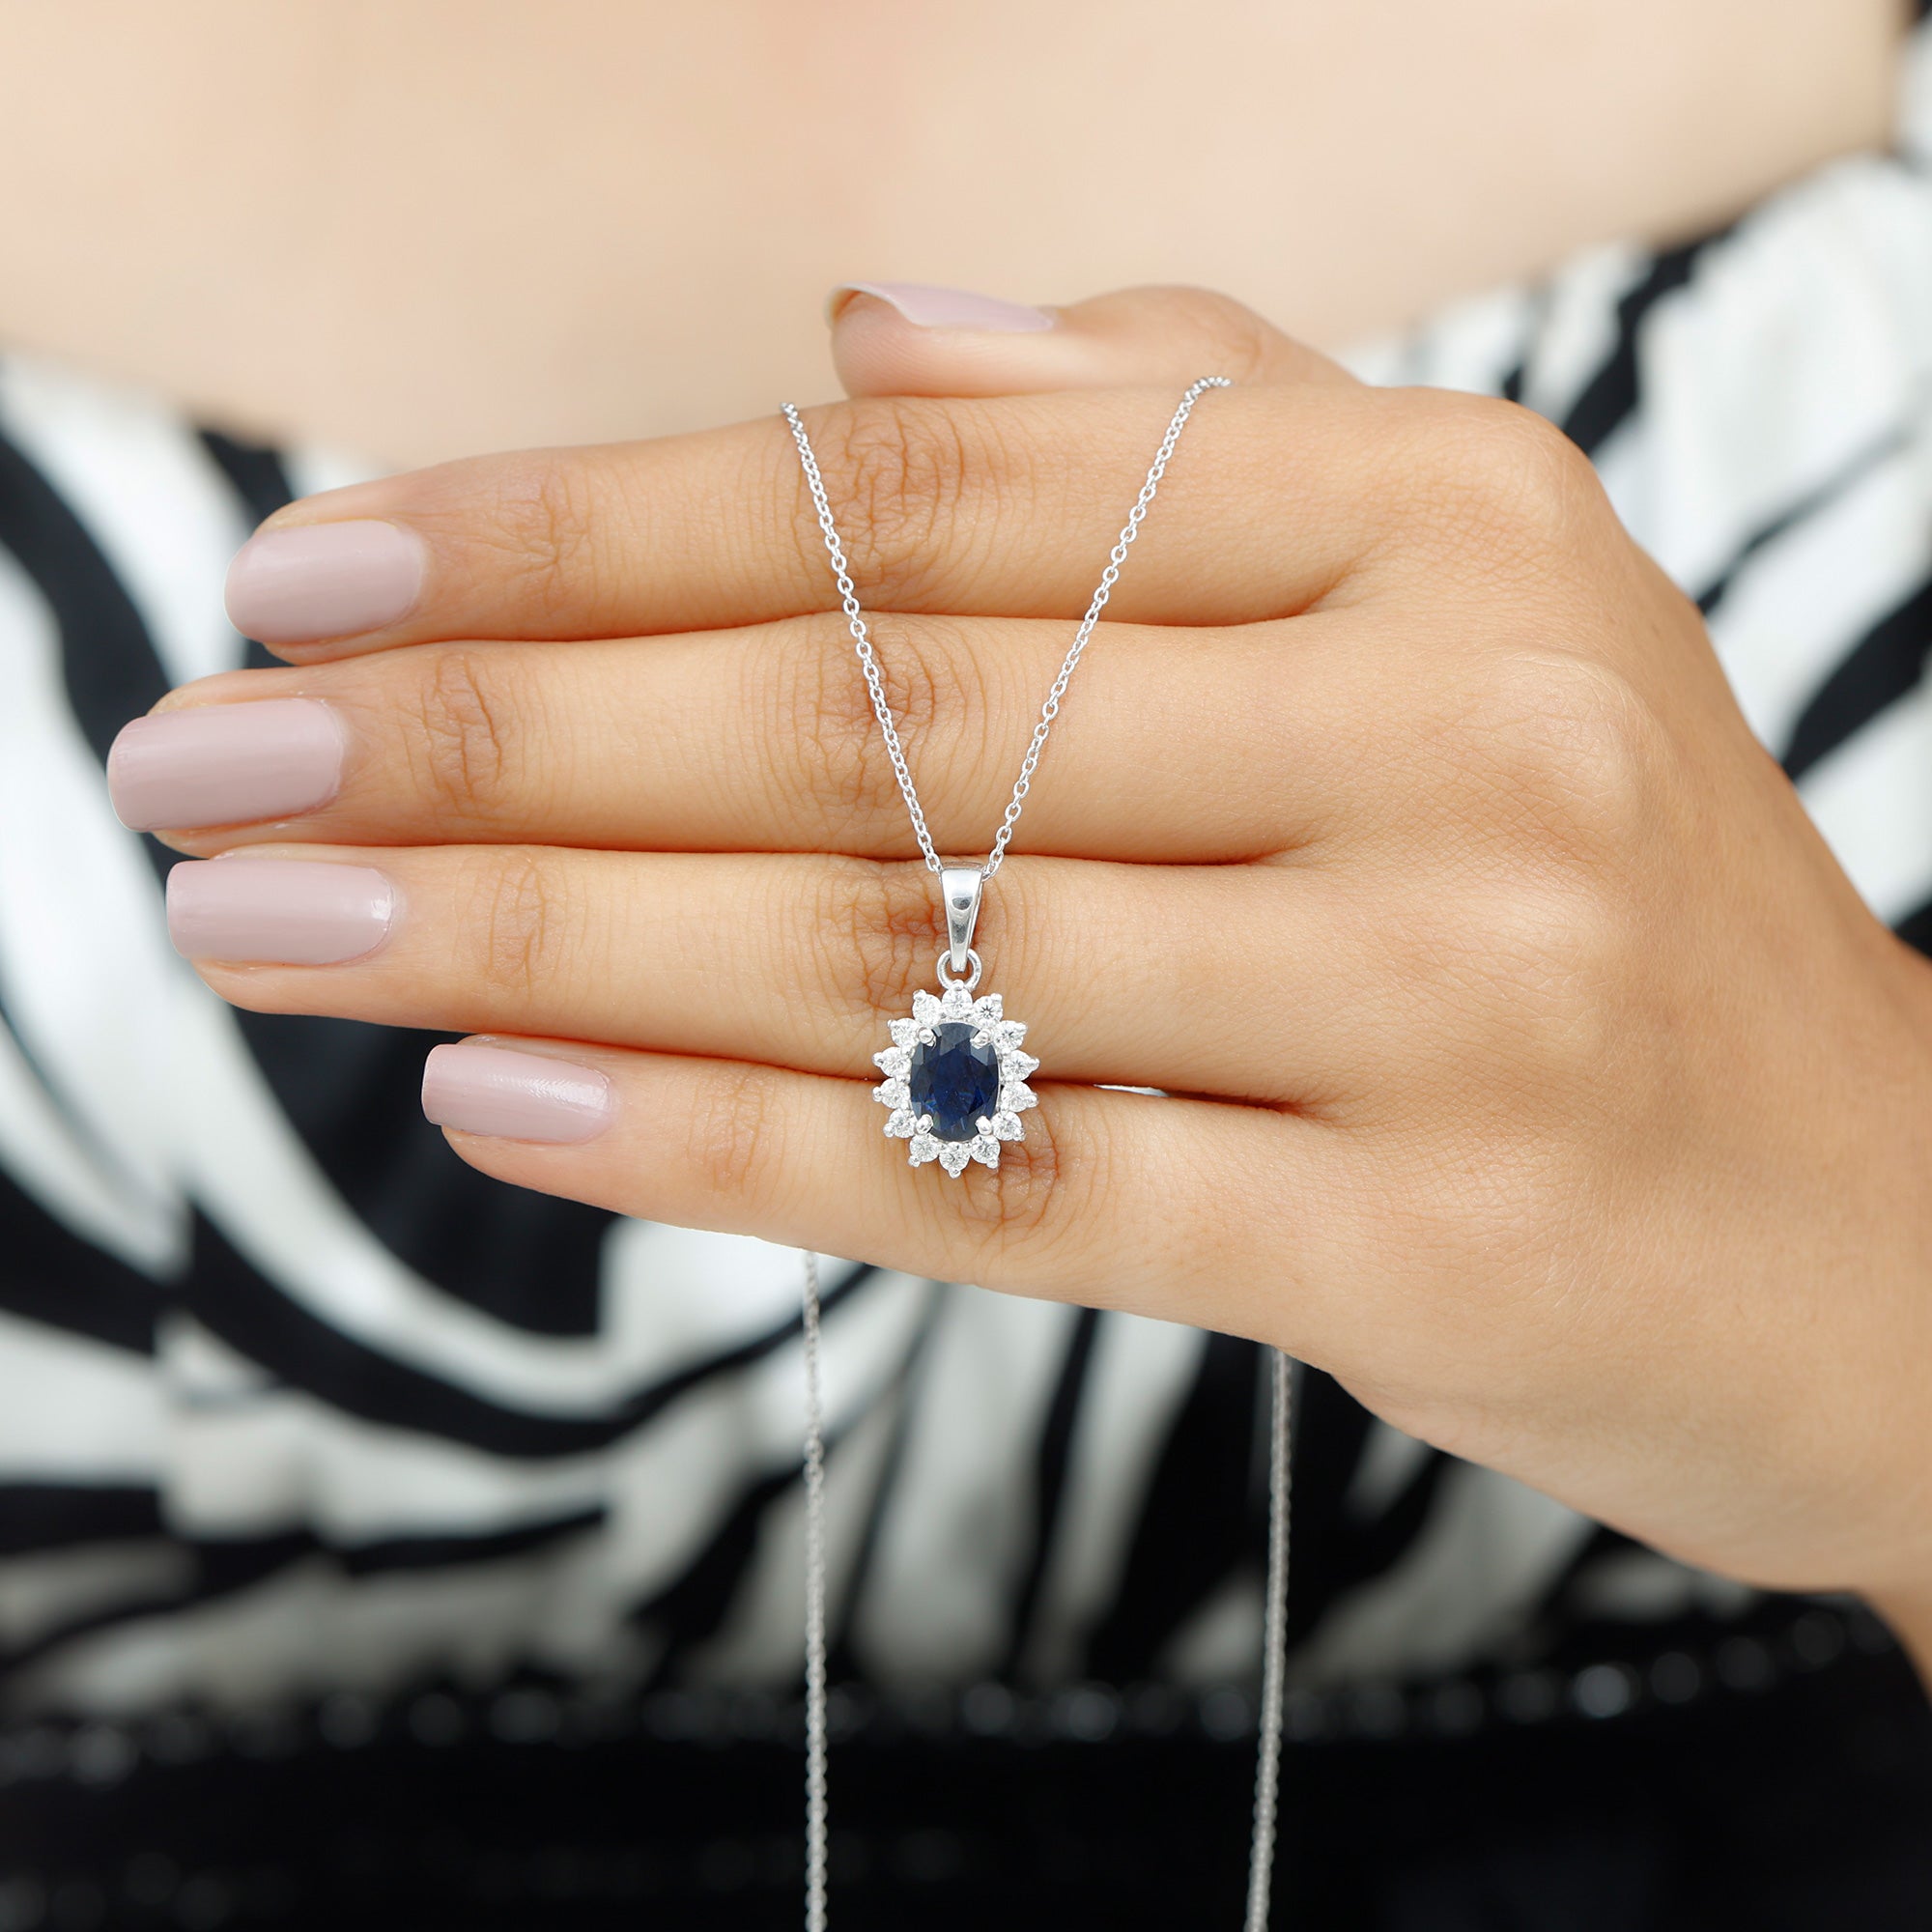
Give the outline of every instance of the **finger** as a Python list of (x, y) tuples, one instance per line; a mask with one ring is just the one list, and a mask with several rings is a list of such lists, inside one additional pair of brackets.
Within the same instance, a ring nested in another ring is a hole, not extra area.
[[(838, 608), (836, 586), (792, 438), (780, 416), (663, 441), (477, 458), (308, 498), (272, 518), (235, 559), (228, 605), (238, 629), (280, 647), (326, 655), (452, 638), (581, 639), (724, 628)], [(1167, 387), (956, 401), (876, 397), (805, 412), (861, 598), (867, 610), (1073, 618), (1085, 611), (1179, 398)], [(1447, 395), (1405, 406), (1368, 386), (1307, 383), (1208, 392), (1201, 398), (1106, 610), (1115, 621), (1229, 625), (1286, 615), (1340, 597), (1418, 505), (1434, 512), (1492, 470), (1471, 465), (1468, 422), (1492, 404)]]
[(1053, 1086), (1027, 1119), (1026, 1139), (1003, 1146), (996, 1171), (973, 1163), (956, 1179), (932, 1166), (911, 1169), (901, 1143), (885, 1140), (865, 1086), (742, 1063), (629, 1053), (561, 1041), (511, 1038), (435, 1049), (425, 1072), (425, 1107), (466, 1161), (497, 1178), (659, 1222), (745, 1233), (911, 1272), (1190, 1321), (1204, 1318), (1281, 1341), (1300, 1288), (1293, 1261), (1258, 1266), (1241, 1217), (1212, 1210), (1212, 1203), (1288, 1194), (1305, 1207), (1305, 1253), (1321, 1252), (1320, 1200), (1332, 1190), (1330, 1130), (1285, 1115), (1205, 1102)]
[(830, 306), (833, 357), (847, 395), (991, 396), (1070, 389), (1167, 384), (1181, 389), (1205, 370), (1224, 374), (1242, 384), (1353, 382), (1339, 363), (1286, 335), (1237, 301), (1210, 291), (1184, 287), (1150, 287), (1119, 291), (1071, 305), (1044, 310), (917, 283), (852, 283), (835, 291)]
[[(575, 644), (426, 645), (304, 668), (226, 673), (178, 692), (118, 738), (107, 764), (116, 810), (136, 829), (213, 826), (173, 839), (196, 853), (291, 837), (344, 843), (534, 842), (653, 850), (839, 851), (873, 857), (919, 856), (908, 813), (842, 619), (826, 615), (718, 634)], [(1393, 641), (1332, 639), (1342, 614), (1187, 636), (1155, 627), (1103, 626), (1094, 635), (1077, 689), (1059, 710), (1042, 781), (1029, 794), (1024, 851), (1197, 865), (1251, 858), (1307, 840), (1352, 784), (1355, 753), (1335, 713), (1350, 688), (1374, 705)], [(1065, 625), (1045, 620), (885, 617), (876, 637), (890, 704), (903, 730), (934, 839), (947, 852), (985, 849), (1067, 641)]]
[[(169, 923), (177, 947), (235, 1005), (430, 1029), (552, 1035), (660, 1051), (738, 1057), (843, 1076), (866, 1076), (919, 988), (931, 989), (946, 930), (934, 880), (922, 865), (771, 855), (696, 856), (474, 846), (391, 849), (289, 848), (178, 865), (169, 876)], [(1339, 887), (1319, 867), (1296, 871), (1292, 934), (1281, 930), (1292, 897), (1259, 867), (1177, 868), (1029, 858), (1005, 867), (987, 893), (976, 942), (988, 977), (1051, 1077), (1218, 1094), (1281, 1104), (1322, 1104), (1375, 983), (1354, 919), (1339, 912)], [(1267, 962), (1265, 985), (1253, 984), (1257, 955)]]

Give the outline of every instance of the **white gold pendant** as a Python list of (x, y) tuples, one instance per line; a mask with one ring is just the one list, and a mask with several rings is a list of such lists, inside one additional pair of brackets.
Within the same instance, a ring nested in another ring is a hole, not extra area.
[(937, 959), (941, 993), (915, 992), (911, 1016), (890, 1021), (892, 1045), (873, 1057), (884, 1077), (873, 1097), (890, 1110), (885, 1135), (910, 1141), (910, 1164), (917, 1167), (935, 1161), (955, 1179), (975, 1160), (996, 1171), (1002, 1144), (1023, 1138), (1020, 1115), (1037, 1102), (1027, 1082), (1039, 1063), (1022, 1050), (1026, 1025), (1005, 1017), (999, 993), (975, 998), (982, 965), (972, 945), (985, 877), (980, 867), (941, 867), (939, 874), (950, 941)]
[(1002, 1144), (1023, 1138), (1022, 1114), (1037, 1103), (1028, 1081), (1039, 1063), (1021, 1049), (1027, 1027), (1004, 1016), (999, 993), (975, 998), (968, 985), (954, 982), (941, 994), (915, 992), (911, 1017), (890, 1021), (892, 1045), (873, 1057), (884, 1077), (873, 1097), (890, 1110), (884, 1131), (888, 1137), (910, 1141), (909, 1163), (916, 1167), (935, 1161), (951, 1176), (958, 1177), (973, 1160), (997, 1170)]

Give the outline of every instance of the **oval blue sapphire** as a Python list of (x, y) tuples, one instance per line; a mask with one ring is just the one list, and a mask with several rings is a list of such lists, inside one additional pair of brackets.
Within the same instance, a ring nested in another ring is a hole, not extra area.
[(975, 1025), (952, 1021), (934, 1027), (934, 1041), (914, 1044), (908, 1080), (910, 1109), (915, 1117), (930, 1116), (930, 1131), (937, 1140), (952, 1142), (970, 1141), (979, 1133), (979, 1122), (995, 1114), (999, 1092), (998, 1055), (991, 1043), (974, 1045)]

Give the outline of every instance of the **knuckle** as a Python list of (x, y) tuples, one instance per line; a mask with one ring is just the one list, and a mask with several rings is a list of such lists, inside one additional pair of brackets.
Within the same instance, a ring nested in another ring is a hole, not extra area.
[[(862, 849), (901, 848), (910, 838), (896, 774), (873, 712), (870, 695), (841, 619), (808, 619), (777, 676), (761, 677), (759, 690), (767, 741), (781, 752), (768, 768), (779, 805), (793, 812), (802, 802), (834, 841)], [(887, 700), (903, 737), (926, 748), (926, 764), (936, 771), (947, 766), (943, 741), (981, 715), (977, 660), (959, 646), (952, 628), (934, 619), (887, 617), (871, 620)]]
[(1547, 418), (1517, 404), (1486, 398), (1442, 394), (1428, 400), (1426, 444), (1413, 469), (1416, 484), (1442, 530), (1463, 545), (1473, 535), (1487, 539), (1483, 556), (1494, 561), (1495, 554), (1541, 554), (1570, 540), (1587, 518), (1599, 512), (1605, 500), (1594, 469), (1577, 445)]
[(831, 866), (814, 889), (818, 897), (808, 927), (818, 935), (817, 976), (829, 1009), (840, 1017), (874, 1025), (880, 1016), (904, 1010), (914, 985), (924, 982), (943, 938), (943, 914), (924, 867), (851, 861)]
[(1461, 1117), (1547, 1120), (1552, 1102), (1571, 1108), (1576, 1094), (1568, 1074), (1598, 1068), (1613, 1036), (1613, 1011), (1632, 939), (1614, 897), (1584, 881), (1492, 865), (1463, 868), (1406, 907), (1401, 933), (1389, 939), (1391, 1038), (1407, 1039), (1419, 1029), (1437, 1041), (1454, 1081)]
[(754, 1201), (759, 1189), (769, 1185), (773, 1149), (781, 1139), (776, 1115), (776, 1090), (768, 1068), (724, 1064), (698, 1088), (691, 1118), (691, 1155), (701, 1180), (719, 1196), (741, 1204)]
[(584, 465), (568, 451), (531, 453), (500, 469), (492, 526), (508, 589), (539, 620), (552, 615), (578, 619), (595, 601), (597, 497)]
[(1655, 716), (1622, 676), (1599, 663), (1524, 649), (1485, 665), (1474, 701), (1450, 734), (1456, 766), (1437, 795), (1462, 827), (1456, 863), (1416, 923), (1403, 978), (1430, 1005), (1484, 1095), (1521, 1118), (1548, 1120), (1551, 1103), (1574, 1108), (1579, 1095), (1602, 1088), (1605, 1070), (1627, 1043), (1631, 1000), (1641, 997), (1647, 949), (1654, 944), (1657, 885), (1646, 876), (1658, 831), (1681, 810), (1677, 753)]
[(1459, 946), (1466, 964), (1457, 999), (1447, 1004), (1444, 1023), (1460, 1031), (1466, 1057), (1481, 1072), (1489, 1105), (1500, 1105), (1517, 1121), (1571, 1117), (1578, 1094), (1598, 1085), (1616, 1042), (1621, 989), (1628, 983), (1634, 929), (1611, 896), (1578, 882), (1518, 882), (1493, 893), (1472, 892), (1463, 911)]
[(769, 804), (781, 812), (795, 812), (802, 805), (816, 826), (825, 826), (833, 836), (860, 815), (869, 789), (868, 765), (877, 755), (872, 741), (878, 732), (864, 677), (853, 658), (842, 619), (832, 615), (804, 619), (789, 627), (784, 647), (771, 661), (755, 654), (745, 663), (745, 688), (752, 715), (759, 721), (758, 738), (772, 753), (758, 763)]
[(1668, 795), (1671, 759), (1669, 739), (1658, 718), (1627, 679), (1602, 662), (1559, 652), (1524, 649), (1500, 654), (1484, 668), (1470, 742), (1481, 767), (1480, 781), (1506, 823), (1551, 856), (1601, 874), (1634, 850)]
[(415, 693), (414, 730), (408, 735), (406, 753), (414, 764), (419, 786), (433, 805), (463, 819), (490, 815), (511, 789), (509, 721), (526, 711), (504, 688), (501, 665), (486, 665), (484, 653), (457, 646), (438, 652)]
[[(937, 736), (955, 730), (962, 721), (981, 716), (980, 707), (988, 697), (980, 659), (963, 643), (956, 627), (938, 618), (887, 618), (881, 668), (888, 700), (904, 737), (927, 748), (929, 757), (939, 763)], [(897, 801), (897, 781), (881, 751), (879, 795)], [(867, 747), (878, 745), (876, 728), (866, 732)]]
[(836, 412), (822, 432), (821, 463), (854, 573), (875, 603), (915, 602), (935, 582), (964, 485), (968, 454), (956, 408), (936, 398), (879, 398), (858, 401)]
[(467, 923), (473, 935), (474, 972), (493, 1000), (514, 1008), (555, 998), (555, 983), (566, 957), (570, 913), (568, 895), (563, 894), (540, 851), (512, 849), (494, 854), (477, 885), (473, 917)]
[(1211, 359), (1213, 374), (1228, 376), (1237, 383), (1255, 382), (1269, 374), (1281, 345), (1278, 332), (1246, 305), (1217, 291), (1186, 287), (1173, 291), (1174, 298), (1183, 308), (1188, 330), (1198, 339), (1202, 352)]

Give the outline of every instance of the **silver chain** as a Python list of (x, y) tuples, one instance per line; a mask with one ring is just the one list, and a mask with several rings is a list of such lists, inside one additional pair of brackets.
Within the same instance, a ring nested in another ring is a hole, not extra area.
[[(1208, 389), (1233, 386), (1229, 378), (1205, 376), (1188, 386), (1176, 410), (1078, 629), (1043, 704), (999, 829), (980, 876), (990, 881), (1002, 864), (1028, 795), (1032, 779), (1072, 675), (1104, 609), (1183, 429), (1200, 396)], [(887, 751), (926, 867), (936, 874), (944, 867), (932, 838), (884, 688), (883, 675), (828, 501), (820, 469), (796, 406), (787, 402), (781, 409), (797, 447), (846, 619)]]
[[(827, 1932), (828, 1719), (823, 1414), (819, 1272), (816, 1253), (804, 1254), (803, 1325), (805, 1373), (807, 1863), (806, 1932)], [(1267, 1932), (1272, 1884), (1284, 1708), (1291, 1516), (1293, 1366), (1286, 1353), (1270, 1350), (1269, 1518), (1264, 1613), (1263, 1687), (1244, 1932)]]
[(1269, 1520), (1264, 1615), (1263, 1696), (1260, 1721), (1245, 1932), (1267, 1932), (1276, 1835), (1281, 1739), (1284, 1715), (1291, 1514), (1293, 1366), (1286, 1352), (1270, 1350)]
[(806, 1513), (806, 1555), (807, 1932), (827, 1932), (828, 1794), (828, 1719), (825, 1521), (825, 1461), (821, 1364), (821, 1314), (817, 1254), (804, 1253), (803, 1345), (806, 1380), (804, 1471)]
[[(804, 1254), (803, 1332), (805, 1379), (806, 1647), (807, 1932), (826, 1932), (828, 1914), (828, 1703), (826, 1611), (825, 1465), (818, 1257)], [(1264, 1668), (1245, 1932), (1267, 1932), (1275, 1847), (1285, 1676), (1290, 1540), (1292, 1366), (1287, 1355), (1271, 1350), (1268, 1549), (1264, 1607)], [(1227, 378), (1206, 377), (1189, 385), (1177, 408), (1041, 710), (980, 877), (989, 881), (1003, 862), (1025, 804), (1035, 771), (1078, 662), (1092, 637), (1194, 406), (1207, 389), (1233, 386)], [(842, 607), (886, 748), (926, 867), (936, 874), (943, 870), (887, 697), (881, 669), (825, 492), (821, 471), (797, 408), (782, 406), (810, 493)]]

